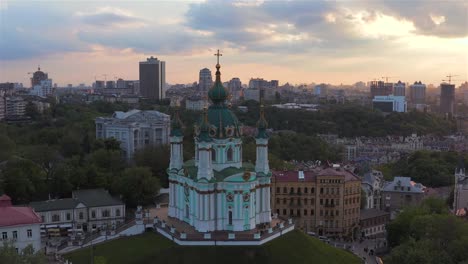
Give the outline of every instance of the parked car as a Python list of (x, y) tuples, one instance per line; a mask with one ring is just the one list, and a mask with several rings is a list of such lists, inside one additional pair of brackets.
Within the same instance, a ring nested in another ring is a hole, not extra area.
[(316, 237), (317, 236), (315, 232), (307, 232), (308, 235)]
[(329, 243), (330, 245), (331, 241), (328, 237), (324, 236), (319, 236), (319, 238), (318, 236), (319, 240), (324, 241), (322, 242)]

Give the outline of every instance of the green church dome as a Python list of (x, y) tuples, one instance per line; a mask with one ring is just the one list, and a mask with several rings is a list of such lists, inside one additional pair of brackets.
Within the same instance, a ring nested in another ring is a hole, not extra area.
[(207, 112), (207, 120), (202, 116), (195, 128), (196, 134), (200, 140), (206, 139), (206, 137), (201, 137), (202, 127), (206, 127), (209, 124), (209, 137), (214, 138), (220, 138), (241, 137), (241, 125), (236, 116), (226, 105), (226, 100), (229, 96), (229, 93), (222, 83), (221, 78), (219, 59), (220, 54), (218, 52), (218, 60), (215, 83), (208, 93), (208, 96), (212, 103)]

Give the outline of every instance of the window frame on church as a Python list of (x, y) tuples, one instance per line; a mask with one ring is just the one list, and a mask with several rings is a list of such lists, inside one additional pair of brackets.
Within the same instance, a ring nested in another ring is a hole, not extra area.
[(211, 158), (212, 162), (216, 162), (217, 158), (216, 160), (216, 150), (213, 148), (211, 148)]
[(226, 154), (226, 158), (228, 162), (234, 161), (234, 151), (232, 147), (228, 147)]

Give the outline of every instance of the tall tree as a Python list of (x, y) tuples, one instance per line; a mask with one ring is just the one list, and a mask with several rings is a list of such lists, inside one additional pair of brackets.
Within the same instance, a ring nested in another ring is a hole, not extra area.
[(152, 204), (155, 198), (159, 191), (160, 185), (159, 180), (155, 177), (153, 177), (150, 168), (146, 167), (135, 167), (131, 168), (126, 168), (122, 175), (115, 180), (113, 186), (113, 190), (117, 193), (121, 194), (127, 206), (134, 207), (138, 205), (143, 205)]

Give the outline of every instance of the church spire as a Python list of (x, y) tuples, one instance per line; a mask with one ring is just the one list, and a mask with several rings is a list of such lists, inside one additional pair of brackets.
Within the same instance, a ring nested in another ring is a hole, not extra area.
[(183, 125), (179, 115), (179, 110), (177, 107), (174, 114), (174, 116), (171, 121), (171, 127), (170, 136), (183, 136)]
[(224, 103), (228, 97), (229, 93), (228, 92), (224, 87), (221, 81), (221, 74), (219, 68), (220, 70), (219, 57), (223, 55), (218, 50), (216, 54), (213, 55), (217, 56), (217, 62), (216, 67), (217, 71), (216, 72), (216, 79), (214, 84), (212, 88), (209, 90), (208, 95), (213, 104), (218, 105), (224, 104)]
[(200, 132), (198, 138), (202, 141), (212, 141), (211, 137), (209, 136), (210, 128), (210, 124), (208, 120), (208, 113), (206, 108), (204, 108), (204, 110), (200, 126)]
[(264, 108), (263, 104), (261, 104), (260, 109), (260, 116), (258, 121), (257, 122), (257, 138), (268, 138), (268, 136), (266, 132), (267, 126), (268, 128), (268, 123), (265, 118), (264, 113)]

